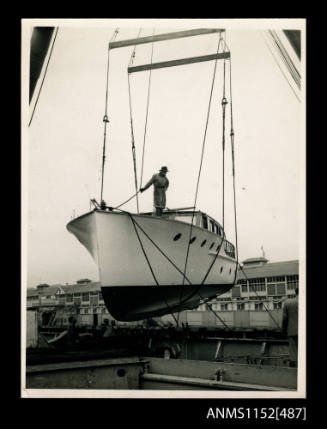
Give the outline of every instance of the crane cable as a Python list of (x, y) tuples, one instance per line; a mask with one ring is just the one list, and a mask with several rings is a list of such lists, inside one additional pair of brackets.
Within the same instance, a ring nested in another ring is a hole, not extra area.
[(108, 92), (109, 80), (110, 48), (110, 43), (113, 42), (117, 35), (119, 30), (117, 27), (113, 34), (109, 43), (108, 50), (107, 63), (106, 84), (105, 105), (105, 113), (103, 118), (104, 126), (103, 150), (102, 162), (101, 181), (101, 185), (100, 202), (104, 201), (103, 200), (103, 190), (104, 172), (105, 158), (106, 158), (105, 154), (106, 148), (107, 125), (109, 123), (108, 114)]
[[(209, 119), (211, 106), (211, 103), (213, 91), (215, 79), (217, 66), (217, 57), (214, 64), (213, 76), (212, 80), (209, 99), (207, 111), (205, 128), (204, 133), (202, 144), (201, 156), (200, 160), (200, 164), (197, 181), (195, 194), (195, 198), (193, 206), (194, 208), (192, 214), (188, 244), (186, 255), (184, 270), (184, 274), (186, 273), (189, 253), (190, 244), (193, 226), (193, 222), (196, 206), (197, 198), (198, 194), (199, 184), (202, 168), (204, 153), (205, 146), (208, 126)], [(217, 50), (217, 55), (219, 51), (222, 38), (221, 33), (220, 32)], [(183, 284), (184, 286), (184, 279)]]
[[(151, 67), (149, 71), (148, 86), (147, 99), (146, 110), (146, 114), (144, 131), (143, 142), (142, 156), (141, 171), (140, 183), (140, 187), (142, 187), (143, 177), (144, 160), (145, 150), (146, 137), (147, 131), (148, 118), (150, 99), (151, 85), (152, 69)], [(153, 62), (153, 57), (154, 43), (152, 40), (151, 53), (151, 57), (150, 64), (154, 63)], [(153, 29), (153, 33), (152, 37), (153, 37), (155, 33), (155, 29)]]
[[(206, 122), (203, 140), (202, 145), (200, 164), (197, 181), (195, 196), (195, 200), (193, 205), (194, 207), (192, 214), (188, 244), (185, 262), (184, 271), (184, 275), (186, 274), (187, 265), (191, 240), (193, 225), (193, 221), (195, 212), (198, 193), (199, 184), (202, 168), (206, 138), (209, 119), (210, 113), (212, 96), (215, 80), (217, 65), (217, 57), (214, 65), (213, 76), (211, 86), (210, 94), (207, 112)], [(220, 46), (223, 39), (220, 32), (217, 50), (217, 55), (219, 52)], [(198, 287), (191, 295), (188, 300), (196, 294), (199, 290), (203, 283), (203, 281)], [(184, 276), (180, 295), (180, 303), (182, 300), (183, 290), (184, 284)], [(221, 245), (219, 249), (220, 252)], [(179, 312), (178, 317), (179, 319)]]
[[(138, 189), (137, 174), (137, 166), (136, 162), (135, 143), (134, 130), (133, 121), (133, 114), (131, 93), (130, 82), (130, 75), (128, 72), (128, 84), (129, 106), (130, 120), (131, 132), (131, 136), (132, 152), (134, 171), (134, 177), (135, 187), (136, 193), (130, 199), (125, 202), (127, 202), (135, 196), (136, 196), (137, 213), (138, 212), (139, 213)], [(131, 66), (135, 57), (136, 48), (136, 44), (135, 43), (134, 47), (130, 60), (128, 67)], [(138, 39), (141, 33), (142, 29), (141, 27), (140, 29), (137, 38)], [(126, 203), (124, 203), (117, 207), (119, 207)]]

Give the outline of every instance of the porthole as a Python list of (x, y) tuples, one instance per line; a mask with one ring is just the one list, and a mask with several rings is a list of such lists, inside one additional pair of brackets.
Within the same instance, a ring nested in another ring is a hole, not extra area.
[(212, 249), (215, 243), (212, 243), (209, 249), (210, 251)]
[(190, 244), (192, 244), (196, 239), (196, 237), (194, 237), (190, 240)]
[(231, 269), (230, 267), (229, 273), (231, 276)]
[(175, 241), (179, 240), (181, 238), (182, 234), (180, 233), (179, 233), (172, 239)]
[(220, 245), (219, 243), (216, 249), (218, 251), (220, 247)]
[(117, 371), (117, 375), (120, 377), (124, 377), (126, 374), (126, 370), (124, 369), (120, 369)]
[(223, 267), (221, 267), (220, 272), (221, 274), (223, 271)]
[(206, 244), (207, 240), (205, 240), (201, 243), (201, 247), (202, 247)]

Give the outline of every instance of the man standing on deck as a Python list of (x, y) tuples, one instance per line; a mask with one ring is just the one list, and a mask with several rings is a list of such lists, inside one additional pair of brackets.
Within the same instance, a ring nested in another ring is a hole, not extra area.
[(158, 174), (154, 174), (148, 183), (144, 187), (140, 188), (140, 192), (142, 192), (149, 188), (152, 184), (154, 187), (154, 206), (156, 210), (156, 216), (162, 216), (163, 211), (166, 206), (166, 191), (169, 185), (169, 181), (166, 175), (168, 171), (167, 167), (163, 166), (160, 170)]
[(297, 367), (298, 353), (298, 287), (295, 291), (296, 294), (295, 298), (291, 298), (286, 300), (283, 305), (282, 320), (282, 332), (288, 336), (290, 357), (291, 361), (290, 366), (294, 366)]

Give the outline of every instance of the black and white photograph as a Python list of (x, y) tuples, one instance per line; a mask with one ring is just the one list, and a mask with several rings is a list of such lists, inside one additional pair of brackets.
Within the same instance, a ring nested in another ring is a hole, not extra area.
[(306, 19), (264, 19), (26, 19), (21, 20), (21, 106), (22, 166), (21, 398), (306, 398), (306, 166)]

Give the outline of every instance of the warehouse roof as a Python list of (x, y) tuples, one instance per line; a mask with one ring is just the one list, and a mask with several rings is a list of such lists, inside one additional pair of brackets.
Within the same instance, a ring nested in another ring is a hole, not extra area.
[(80, 284), (76, 284), (61, 286), (61, 288), (64, 292), (65, 293), (74, 293), (96, 291), (100, 291), (101, 287), (100, 282), (87, 282), (89, 283)]
[(244, 269), (247, 278), (254, 278), (269, 277), (290, 275), (294, 275), (298, 274), (299, 270), (299, 264), (298, 260), (290, 260), (292, 261), (287, 261), (271, 263), (267, 263), (261, 266), (244, 266), (243, 269), (238, 271), (237, 279), (244, 279), (245, 277), (243, 271)]
[(39, 295), (39, 291), (37, 289), (33, 288), (27, 288), (27, 296), (29, 297), (33, 296), (38, 297)]
[(58, 291), (61, 292), (62, 286), (60, 285), (53, 285), (45, 288), (39, 289), (38, 288), (38, 292), (40, 296), (51, 296), (55, 295)]

